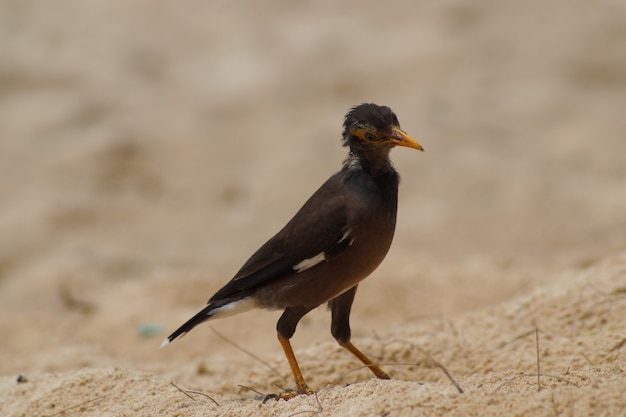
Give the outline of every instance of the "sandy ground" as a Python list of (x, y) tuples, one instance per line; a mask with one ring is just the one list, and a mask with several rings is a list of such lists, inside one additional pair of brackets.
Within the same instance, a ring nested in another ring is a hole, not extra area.
[[(0, 416), (306, 416), (502, 416), (619, 416), (626, 407), (626, 5), (622, 0), (483, 1), (289, 2), (109, 1), (105, 2), (0, 0)], [(385, 262), (360, 288), (353, 311), (353, 341), (393, 376), (391, 381), (377, 381), (331, 339), (328, 313), (321, 307), (302, 320), (293, 342), (305, 376), (318, 395), (261, 403), (261, 395), (294, 385), (273, 331), (279, 312), (250, 313), (205, 325), (165, 349), (157, 349), (162, 339), (198, 309), (340, 164), (346, 151), (338, 145), (343, 115), (350, 106), (367, 101), (392, 106), (404, 128), (427, 148), (423, 154), (406, 149), (393, 150), (392, 157), (402, 176), (397, 237)], [(443, 371), (444, 367), (464, 392), (460, 393)]]

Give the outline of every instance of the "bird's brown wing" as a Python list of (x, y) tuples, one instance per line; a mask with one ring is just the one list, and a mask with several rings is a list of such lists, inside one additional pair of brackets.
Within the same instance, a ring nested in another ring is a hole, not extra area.
[(340, 255), (351, 243), (349, 232), (346, 201), (342, 191), (343, 179), (339, 173), (332, 177), (315, 192), (284, 228), (257, 250), (228, 284), (218, 291), (208, 302), (214, 302), (234, 297), (245, 296), (256, 288), (263, 285), (297, 273), (302, 262), (322, 255), (327, 260)]

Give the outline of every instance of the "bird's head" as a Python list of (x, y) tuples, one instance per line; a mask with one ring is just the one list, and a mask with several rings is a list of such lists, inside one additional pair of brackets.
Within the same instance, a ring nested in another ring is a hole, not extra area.
[(379, 149), (389, 149), (395, 146), (402, 146), (412, 148), (423, 151), (422, 146), (416, 141), (406, 134), (400, 127), (397, 117), (389, 107), (381, 106), (371, 103), (364, 103), (351, 108), (345, 116), (343, 136), (343, 142), (344, 146), (348, 146), (352, 149), (365, 151)]

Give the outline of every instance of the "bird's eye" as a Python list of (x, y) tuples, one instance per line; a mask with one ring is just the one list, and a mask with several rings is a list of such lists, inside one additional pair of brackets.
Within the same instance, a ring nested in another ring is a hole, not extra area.
[(366, 140), (371, 142), (375, 140), (375, 136), (373, 134), (369, 133), (365, 133), (365, 135), (364, 135)]

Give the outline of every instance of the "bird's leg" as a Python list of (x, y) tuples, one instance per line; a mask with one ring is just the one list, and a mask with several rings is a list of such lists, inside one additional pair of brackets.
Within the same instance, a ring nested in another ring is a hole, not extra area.
[(279, 332), (278, 339), (283, 349), (294, 377), (297, 388), (297, 392), (296, 395), (305, 394), (311, 394), (315, 392), (309, 388), (304, 379), (289, 340), (282, 336)]
[(390, 379), (389, 375), (384, 372), (380, 367), (373, 362), (364, 354), (359, 350), (350, 342), (343, 342), (337, 338), (339, 345), (351, 352), (355, 356), (373, 372), (377, 378), (382, 379)]
[(378, 365), (373, 362), (350, 342), (351, 334), (349, 319), (351, 308), (356, 293), (357, 285), (339, 296), (333, 299), (329, 303), (329, 307), (332, 315), (331, 332), (339, 344), (355, 356), (373, 372), (378, 379), (391, 379)]
[(289, 340), (295, 332), (296, 326), (302, 317), (312, 310), (312, 307), (288, 307), (282, 315), (277, 324), (277, 329), (278, 339), (282, 347), (294, 377), (297, 389), (296, 392), (286, 392), (279, 394), (272, 394), (267, 396), (265, 400), (271, 398), (288, 400), (298, 395), (304, 394), (309, 395), (315, 392), (309, 388), (304, 379)]

